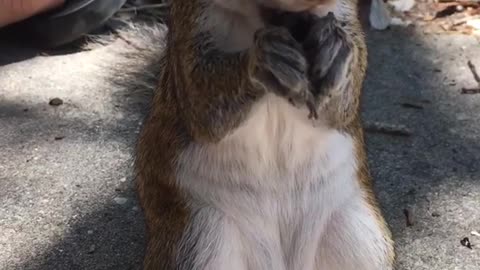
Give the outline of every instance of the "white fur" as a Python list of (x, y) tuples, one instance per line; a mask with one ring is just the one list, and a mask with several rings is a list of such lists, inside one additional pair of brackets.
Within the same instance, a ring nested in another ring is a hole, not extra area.
[[(210, 231), (212, 227), (219, 226), (217, 238), (211, 238), (199, 247), (199, 251), (214, 255), (207, 267), (198, 269), (218, 270), (225, 269), (245, 270), (249, 269), (308, 270), (312, 269), (337, 270), (359, 269), (363, 270), (386, 269), (377, 267), (379, 259), (383, 257), (381, 252), (386, 253), (386, 245), (382, 240), (382, 233), (373, 215), (364, 203), (357, 179), (353, 141), (350, 136), (321, 126), (316, 126), (309, 120), (307, 111), (295, 108), (279, 97), (269, 95), (258, 103), (245, 123), (217, 145), (192, 145), (181, 154), (178, 161), (178, 185), (192, 197), (192, 206), (204, 208), (208, 216), (201, 218), (197, 230)], [(335, 239), (331, 239), (331, 232), (337, 232)], [(323, 242), (328, 243), (329, 247), (320, 247)], [(329, 254), (328, 258), (324, 260), (324, 254)], [(206, 264), (198, 262), (199, 267)], [(318, 265), (326, 266), (318, 269)]]
[(350, 270), (354, 269), (359, 270), (391, 270), (388, 260), (388, 253), (391, 252), (389, 244), (384, 239), (373, 212), (371, 208), (361, 197), (362, 194), (359, 192), (352, 198), (332, 216), (323, 238), (320, 243), (317, 255), (317, 266), (316, 270)]

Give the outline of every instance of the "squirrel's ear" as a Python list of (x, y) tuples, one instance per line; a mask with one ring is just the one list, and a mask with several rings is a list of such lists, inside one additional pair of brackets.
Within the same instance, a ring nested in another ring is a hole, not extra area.
[(383, 30), (387, 28), (390, 24), (391, 19), (389, 10), (388, 10), (386, 5), (383, 0), (372, 0), (370, 8), (370, 13), (369, 17), (370, 25), (375, 29), (379, 30)]

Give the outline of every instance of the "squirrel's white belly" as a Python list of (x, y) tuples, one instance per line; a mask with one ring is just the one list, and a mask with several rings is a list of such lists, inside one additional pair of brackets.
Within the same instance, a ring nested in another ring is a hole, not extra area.
[(318, 245), (331, 214), (346, 202), (362, 195), (356, 177), (356, 164), (353, 140), (348, 134), (344, 134), (321, 125), (315, 126), (308, 118), (308, 110), (295, 108), (283, 99), (269, 94), (253, 108), (245, 123), (219, 143), (210, 145), (192, 145), (181, 154), (177, 164), (177, 180), (180, 188), (191, 196), (193, 211), (201, 214), (197, 217), (202, 219), (202, 230), (217, 228), (215, 240), (204, 240), (204, 244), (196, 244), (200, 252), (217, 248), (216, 254), (203, 269), (230, 269), (234, 270), (247, 269), (309, 270), (314, 268), (315, 255), (318, 251)]

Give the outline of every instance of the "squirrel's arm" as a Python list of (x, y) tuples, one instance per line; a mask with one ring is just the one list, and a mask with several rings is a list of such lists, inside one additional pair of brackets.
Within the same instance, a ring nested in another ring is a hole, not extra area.
[(206, 20), (208, 16), (213, 16), (210, 4), (197, 0), (180, 0), (172, 2), (170, 33), (170, 44), (168, 53), (171, 60), (170, 66), (175, 66), (173, 72), (175, 79), (176, 96), (179, 107), (181, 117), (193, 139), (197, 141), (208, 142), (215, 142), (221, 139), (231, 130), (237, 127), (254, 102), (263, 94), (263, 90), (255, 89), (251, 84), (249, 78), (249, 52), (245, 50), (237, 52), (224, 52), (214, 42), (215, 33), (213, 29), (209, 29), (202, 24), (198, 24), (198, 20)]
[(360, 101), (364, 78), (366, 73), (367, 63), (367, 51), (364, 34), (357, 14), (356, 1), (341, 1), (338, 5), (348, 3), (351, 7), (348, 12), (339, 17), (339, 24), (336, 24), (340, 29), (344, 47), (348, 48), (342, 52), (341, 48), (336, 60), (342, 67), (342, 58), (343, 56), (343, 68), (345, 72), (336, 72), (344, 75), (337, 79), (341, 83), (335, 84), (337, 89), (330, 89), (331, 96), (325, 104), (322, 110), (326, 117), (330, 125), (336, 128), (344, 128), (358, 117), (360, 108)]
[(363, 32), (361, 28), (359, 20), (356, 18), (351, 18), (345, 22), (342, 28), (351, 47), (351, 60), (346, 68), (347, 72), (344, 79), (345, 81), (338, 90), (339, 95), (335, 95), (326, 106), (325, 109), (328, 113), (330, 122), (334, 127), (343, 128), (352, 122), (359, 115), (361, 94), (363, 86), (363, 82), (366, 74), (367, 62), (367, 50)]

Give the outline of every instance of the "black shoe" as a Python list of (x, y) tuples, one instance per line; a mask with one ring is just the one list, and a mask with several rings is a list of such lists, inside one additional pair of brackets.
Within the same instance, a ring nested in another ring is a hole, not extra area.
[(53, 48), (61, 46), (76, 40), (88, 33), (100, 27), (116, 12), (125, 4), (126, 0), (66, 0), (66, 3), (61, 7), (48, 12), (37, 15), (26, 20), (8, 27), (8, 32), (16, 37), (26, 41), (33, 42), (37, 45), (46, 48)]

